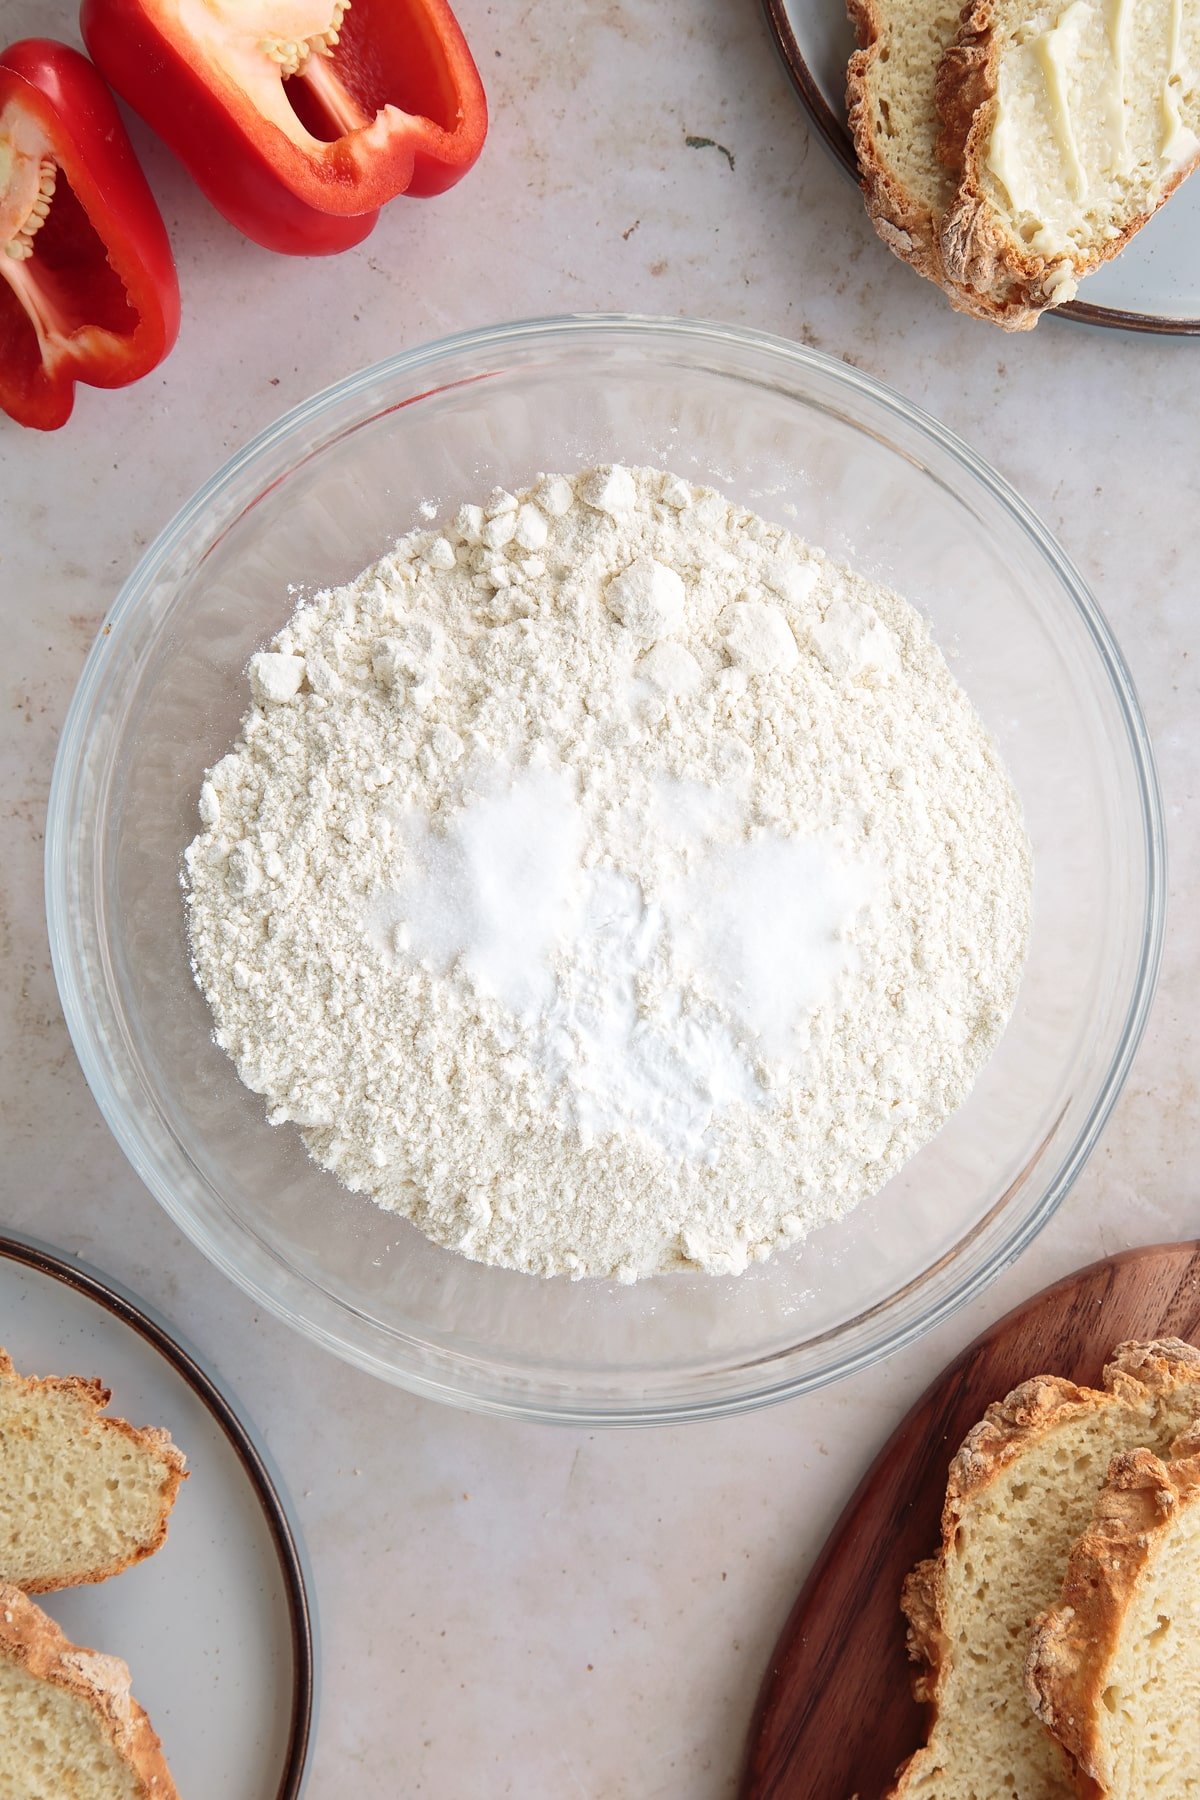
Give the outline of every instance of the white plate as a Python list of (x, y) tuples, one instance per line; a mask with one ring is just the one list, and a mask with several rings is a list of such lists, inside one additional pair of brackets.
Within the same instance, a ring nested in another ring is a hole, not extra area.
[[(1086, 279), (1081, 290), (1083, 297), (1058, 310), (1063, 314), (1091, 324), (1161, 333), (1200, 334), (1200, 177), (1197, 173), (1113, 261)], [(792, 81), (823, 136), (845, 168), (857, 179), (856, 160), (845, 120), (845, 70), (855, 40), (842, 0), (764, 0), (767, 17)]]
[(251, 1435), (211, 1377), (142, 1308), (102, 1278), (31, 1244), (0, 1236), (0, 1340), (21, 1373), (99, 1376), (112, 1391), (110, 1414), (167, 1428), (188, 1459), (189, 1477), (180, 1490), (164, 1547), (148, 1560), (103, 1584), (39, 1597), (74, 1642), (121, 1656), (130, 1666), (134, 1693), (160, 1736), (171, 1772), (184, 1800), (292, 1800), (302, 1792), (312, 1723), (314, 1688), (312, 1626), (297, 1535)]

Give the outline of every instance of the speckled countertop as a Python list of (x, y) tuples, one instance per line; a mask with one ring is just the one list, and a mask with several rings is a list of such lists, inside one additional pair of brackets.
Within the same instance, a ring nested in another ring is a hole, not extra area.
[[(323, 264), (276, 259), (241, 240), (212, 213), (164, 152), (134, 129), (176, 243), (186, 310), (180, 346), (162, 371), (124, 394), (82, 392), (69, 430), (43, 439), (0, 423), (0, 568), (4, 701), (0, 742), (0, 1116), (4, 1221), (89, 1257), (165, 1310), (237, 1386), (296, 1495), (320, 1590), (325, 1696), (311, 1794), (389, 1800), (396, 1796), (715, 1800), (732, 1792), (750, 1705), (772, 1641), (828, 1527), (885, 1434), (939, 1366), (987, 1321), (1061, 1272), (1127, 1244), (1200, 1234), (1196, 997), (1200, 989), (1196, 792), (1200, 771), (1196, 574), (1200, 561), (1200, 462), (1194, 450), (1200, 343), (1104, 334), (1053, 320), (1015, 340), (958, 317), (879, 247), (846, 179), (805, 125), (753, 0), (461, 1), (459, 9), (489, 87), (495, 126), (472, 179), (434, 205), (396, 204), (362, 248)], [(979, 447), (1048, 521), (1091, 582), (1130, 659), (1157, 746), (1171, 836), (1171, 910), (1160, 998), (1129, 1086), (1091, 1164), (1050, 1228), (986, 1296), (904, 1355), (816, 1397), (717, 1425), (598, 1436), (477, 1419), (405, 1396), (343, 1366), (259, 1312), (180, 1238), (120, 1157), (83, 1083), (63, 1024), (49, 963), (40, 894), (43, 824), (55, 741), (86, 649), (119, 582), (168, 516), (231, 449), (311, 390), (403, 346), (495, 319), (594, 307), (711, 316), (778, 331), (847, 359), (916, 399)], [(6, 0), (4, 34), (75, 33), (67, 0)], [(322, 1420), (322, 1456), (311, 1460), (313, 1414)]]

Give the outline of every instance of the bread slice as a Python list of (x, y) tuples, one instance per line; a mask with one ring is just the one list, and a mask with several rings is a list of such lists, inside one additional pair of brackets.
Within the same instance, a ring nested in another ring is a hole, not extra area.
[(1071, 1551), (1059, 1604), (1043, 1616), (1035, 1629), (1027, 1671), (1029, 1700), (1064, 1749), (1079, 1794), (1133, 1800), (1187, 1800), (1200, 1795), (1200, 1434), (1182, 1439), (1166, 1463), (1144, 1448), (1114, 1457), (1089, 1526)]
[(1162, 1454), (1200, 1414), (1200, 1352), (1177, 1340), (1120, 1345), (1104, 1375), (1104, 1390), (1090, 1390), (1053, 1376), (1035, 1379), (1016, 1388), (972, 1429), (950, 1466), (940, 1554), (912, 1571), (901, 1599), (909, 1620), (909, 1653), (924, 1666), (914, 1685), (918, 1698), (932, 1706), (926, 1742), (899, 1771), (890, 1795), (938, 1800), (1063, 1800), (1075, 1793), (1066, 1755), (1030, 1709), (1025, 1693), (1025, 1666), (1032, 1622), (1058, 1599), (1071, 1545), (1085, 1528), (1113, 1454), (1143, 1446)]
[(13, 1586), (0, 1586), (0, 1794), (19, 1800), (179, 1800), (159, 1743), (143, 1710), (131, 1699), (129, 1671), (121, 1660), (76, 1647), (34, 1602)]
[(943, 277), (940, 242), (944, 219), (955, 198), (957, 184), (935, 154), (941, 123), (936, 107), (935, 78), (941, 55), (955, 40), (962, 0), (848, 0), (848, 9), (859, 46), (847, 66), (847, 105), (868, 213), (885, 244), (927, 278), (940, 283)]
[(968, 0), (955, 42), (944, 52), (936, 79), (936, 99), (944, 127), (938, 150), (959, 184), (942, 226), (940, 250), (945, 277), (992, 306), (998, 323), (1017, 328), (1034, 323), (1041, 311), (1073, 297), (1080, 278), (1119, 252), (1200, 160), (1200, 9), (1188, 0)]
[(847, 106), (868, 214), (885, 245), (925, 277), (941, 285), (954, 309), (1016, 328), (1036, 322), (1036, 315), (1023, 308), (1010, 309), (993, 295), (976, 292), (968, 279), (950, 280), (941, 248), (946, 219), (957, 198), (958, 178), (939, 156), (939, 143), (945, 128), (937, 106), (937, 76), (942, 57), (954, 45), (960, 22), (961, 0), (846, 0), (859, 47), (848, 62)]
[(122, 1419), (102, 1416), (111, 1396), (99, 1382), (74, 1377), (41, 1379), (17, 1375), (7, 1354), (0, 1349), (0, 1579), (32, 1593), (103, 1580), (155, 1552), (165, 1539), (169, 1515), (185, 1471), (185, 1459), (165, 1431), (137, 1430)]

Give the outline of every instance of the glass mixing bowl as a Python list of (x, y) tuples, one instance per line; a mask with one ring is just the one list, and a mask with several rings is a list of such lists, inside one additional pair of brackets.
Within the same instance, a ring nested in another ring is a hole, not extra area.
[[(48, 817), (47, 882), (50, 942), (65, 1013), (87, 1081), (127, 1157), (173, 1219), (219, 1267), (288, 1321), (359, 1365), (422, 1393), (490, 1411), (581, 1422), (642, 1422), (716, 1415), (806, 1391), (896, 1350), (978, 1292), (1045, 1225), (1088, 1156), (1125, 1077), (1151, 1001), (1164, 916), (1162, 817), (1149, 743), (1126, 667), (1084, 584), (1044, 528), (1004, 483), (952, 435), (861, 372), (779, 339), (716, 325), (597, 316), (526, 323), (459, 336), (369, 368), (295, 409), (231, 460), (165, 529), (121, 592), (89, 656), (62, 735)], [(896, 588), (922, 610), (1001, 749), (1023, 800), (1037, 868), (1031, 955), (1011, 1024), (965, 1107), (883, 1191), (849, 1217), (735, 1279), (675, 1274), (633, 1285), (539, 1279), (476, 1265), (439, 1248), (309, 1162), (294, 1126), (273, 1129), (212, 1039), (208, 1011), (190, 976), (180, 886), (181, 853), (195, 832), (201, 774), (233, 743), (246, 702), (245, 662), (291, 613), (295, 589), (345, 582), (421, 519), (421, 501), (455, 503), (552, 472), (607, 460), (667, 466), (726, 493)]]

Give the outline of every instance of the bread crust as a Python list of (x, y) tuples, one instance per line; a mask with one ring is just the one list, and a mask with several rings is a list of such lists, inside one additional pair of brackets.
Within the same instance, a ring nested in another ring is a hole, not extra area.
[(1181, 1508), (1200, 1504), (1200, 1436), (1194, 1432), (1174, 1448), (1190, 1452), (1166, 1462), (1144, 1447), (1114, 1456), (1090, 1526), (1071, 1551), (1059, 1604), (1036, 1621), (1026, 1671), (1026, 1690), (1033, 1710), (1059, 1741), (1068, 1759), (1079, 1794), (1086, 1800), (1106, 1800), (1115, 1792), (1099, 1727), (1109, 1671), (1138, 1582), (1176, 1522)]
[[(1087, 1388), (1057, 1376), (1033, 1377), (987, 1408), (983, 1419), (970, 1430), (951, 1462), (942, 1517), (942, 1540), (938, 1554), (913, 1568), (902, 1588), (901, 1607), (908, 1621), (908, 1654), (917, 1667), (912, 1678), (915, 1699), (931, 1708), (926, 1730), (926, 1744), (935, 1730), (941, 1690), (950, 1655), (950, 1643), (946, 1627), (946, 1570), (965, 1505), (1032, 1444), (1079, 1408), (1104, 1408), (1117, 1399), (1135, 1400), (1148, 1392), (1161, 1393), (1180, 1382), (1200, 1383), (1200, 1350), (1176, 1338), (1141, 1343), (1127, 1342), (1118, 1346), (1103, 1373), (1104, 1390)], [(885, 1800), (905, 1800), (924, 1752), (924, 1745), (900, 1767)]]
[(1010, 331), (1032, 329), (1051, 300), (1045, 286), (1045, 262), (1020, 253), (998, 227), (983, 196), (978, 173), (979, 158), (989, 140), (994, 120), (1000, 40), (993, 30), (994, 0), (968, 0), (961, 17), (957, 38), (942, 55), (935, 82), (935, 102), (942, 125), (937, 147), (939, 157), (958, 179), (958, 192), (941, 226), (941, 252), (948, 282), (965, 284), (988, 297), (993, 321)]
[(966, 0), (955, 42), (944, 51), (936, 75), (935, 102), (943, 125), (938, 144), (938, 157), (958, 177), (958, 192), (941, 226), (940, 252), (947, 282), (967, 286), (983, 305), (990, 305), (993, 320), (1007, 330), (1030, 330), (1044, 311), (1073, 298), (1077, 281), (1119, 253), (1200, 161), (1200, 153), (1175, 173), (1154, 206), (1134, 219), (1116, 236), (1091, 252), (1053, 262), (1029, 249), (1003, 228), (984, 189), (981, 171), (995, 121), (1001, 37), (995, 27), (996, 0)]
[(942, 54), (935, 79), (935, 104), (942, 126), (937, 143), (937, 156), (952, 174), (961, 177), (965, 151), (978, 111), (995, 96), (996, 82), (992, 37), (993, 0), (968, 0), (962, 12), (957, 37)]
[(889, 249), (923, 276), (941, 287), (955, 310), (987, 321), (1004, 323), (987, 296), (978, 294), (970, 282), (951, 280), (945, 267), (942, 245), (944, 219), (915, 197), (895, 174), (876, 137), (871, 85), (884, 41), (884, 26), (877, 0), (845, 0), (858, 46), (848, 62), (846, 96), (849, 129), (853, 138), (866, 210), (876, 232)]
[(94, 1713), (98, 1729), (131, 1770), (144, 1800), (179, 1800), (158, 1739), (144, 1711), (131, 1696), (129, 1671), (122, 1660), (73, 1645), (56, 1624), (23, 1591), (10, 1585), (0, 1585), (0, 1656), (38, 1680), (48, 1682), (84, 1702)]
[(846, 99), (849, 125), (858, 160), (861, 187), (871, 222), (886, 246), (926, 278), (940, 284), (943, 278), (940, 244), (940, 220), (916, 200), (909, 190), (899, 181), (883, 157), (876, 139), (870, 83), (883, 44), (884, 26), (876, 0), (847, 0), (847, 10), (859, 45), (848, 63)]
[(53, 1592), (65, 1587), (103, 1582), (155, 1553), (166, 1539), (170, 1515), (182, 1482), (186, 1479), (186, 1459), (165, 1430), (154, 1427), (136, 1428), (123, 1418), (102, 1416), (111, 1399), (111, 1393), (98, 1378), (18, 1375), (9, 1354), (0, 1346), (0, 1386), (14, 1387), (28, 1396), (49, 1393), (66, 1394), (91, 1411), (83, 1415), (88, 1427), (124, 1436), (158, 1461), (162, 1472), (159, 1511), (152, 1534), (128, 1555), (81, 1572), (60, 1571), (20, 1583), (25, 1593)]

